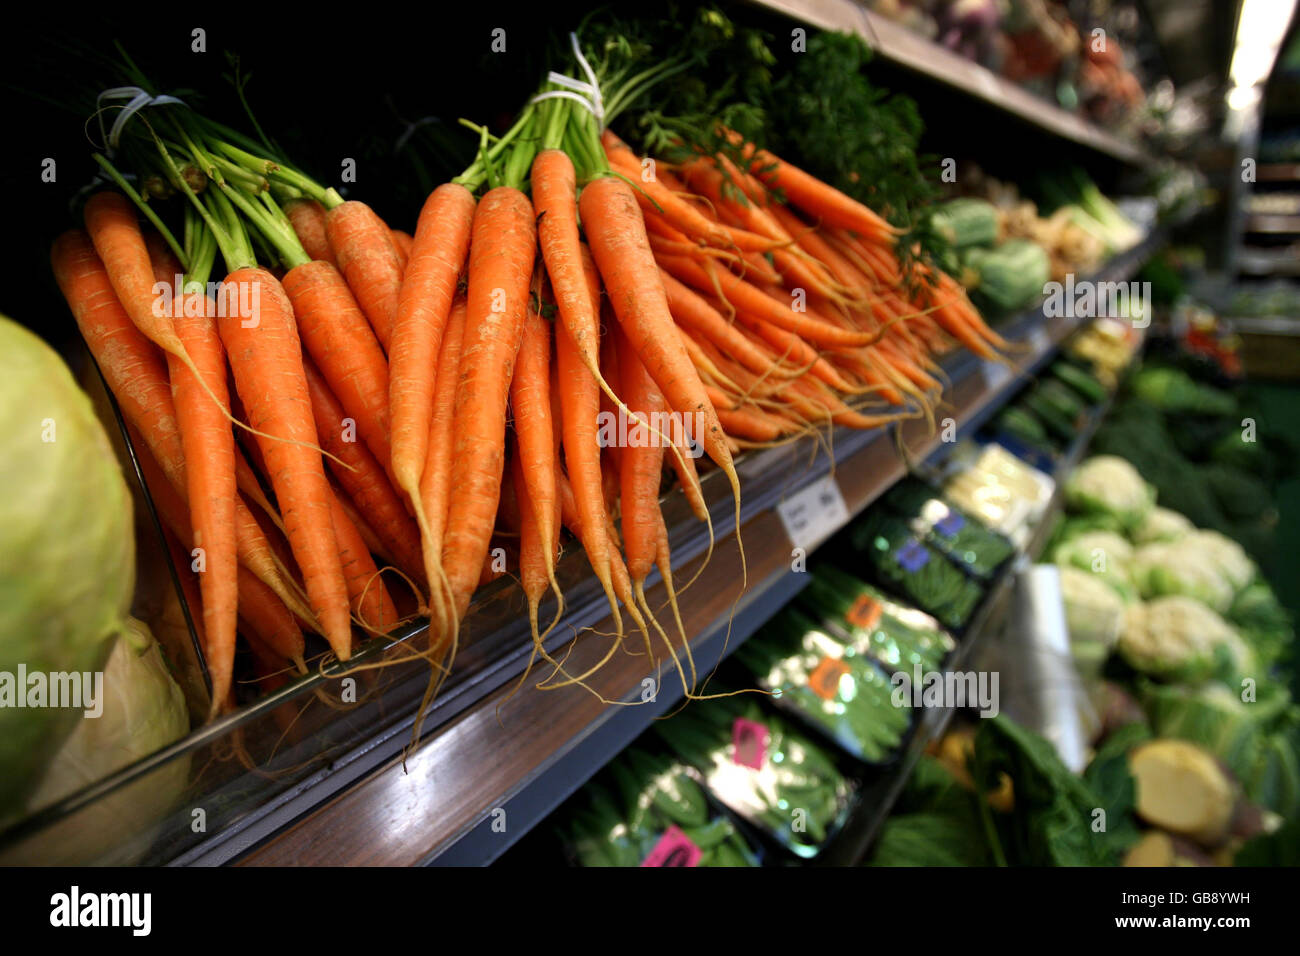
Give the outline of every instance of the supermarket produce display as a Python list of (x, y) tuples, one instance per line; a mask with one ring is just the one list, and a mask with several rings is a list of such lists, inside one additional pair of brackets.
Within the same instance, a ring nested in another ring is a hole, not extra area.
[[(283, 110), (281, 83), (251, 80), (269, 45), (214, 32), (221, 53), (182, 61), (121, 34), (65, 38), (86, 64), (53, 83), (40, 122), (60, 144), (59, 213), (27, 228), (48, 252), (40, 283), (3, 319), (6, 547), (0, 558), (0, 863), (8, 865), (488, 865), (546, 867), (1225, 866), (1294, 863), (1300, 796), (1293, 548), (1300, 464), (1290, 352), (1271, 344), (1292, 334), (1293, 286), (1239, 283), (1229, 249), (1206, 240), (1225, 201), (1223, 155), (1196, 149), (1188, 130), (1240, 107), (1173, 92), (1163, 19), (1127, 0), (975, 4), (794, 1), (559, 9), (544, 29), (482, 30), (496, 59), (474, 91), (389, 95), (385, 114), (334, 117), (358, 145), (342, 162)], [(386, 96), (378, 74), (358, 87)]]

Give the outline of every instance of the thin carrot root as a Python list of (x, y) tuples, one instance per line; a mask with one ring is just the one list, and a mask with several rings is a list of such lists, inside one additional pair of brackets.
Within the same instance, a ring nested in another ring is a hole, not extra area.
[[(644, 590), (644, 582), (637, 582), (634, 584), (636, 600), (646, 618), (651, 624), (670, 655), (673, 664), (681, 681), (685, 695), (689, 698), (693, 696), (695, 676), (692, 662), (692, 674), (689, 680), (671, 640), (655, 616), (646, 597)], [(688, 652), (689, 654), (689, 642), (684, 642)]]

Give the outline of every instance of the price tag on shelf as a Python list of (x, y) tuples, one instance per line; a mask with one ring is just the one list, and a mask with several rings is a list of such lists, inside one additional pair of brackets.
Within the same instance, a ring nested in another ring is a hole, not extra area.
[(766, 761), (768, 741), (770, 736), (765, 725), (739, 716), (733, 723), (733, 761), (736, 765), (756, 770), (762, 770)]
[(806, 487), (783, 501), (776, 508), (790, 541), (795, 547), (809, 550), (822, 542), (846, 523), (849, 518), (848, 509), (841, 492), (833, 477), (828, 475)]
[(916, 573), (930, 561), (930, 551), (914, 539), (908, 539), (895, 553), (895, 558), (900, 565), (910, 573)]
[(1011, 378), (1012, 372), (1010, 366), (1001, 362), (985, 361), (983, 365), (983, 376), (987, 389), (999, 389)]
[(833, 700), (840, 694), (840, 683), (842, 678), (849, 673), (849, 667), (841, 658), (829, 657), (823, 658), (814, 670), (809, 674), (808, 685), (812, 692), (825, 701)]
[(876, 599), (869, 595), (863, 594), (856, 599), (845, 617), (848, 623), (855, 627), (865, 631), (873, 631), (883, 614), (883, 607)]
[(1042, 353), (1051, 347), (1051, 339), (1048, 330), (1043, 323), (1034, 327), (1027, 338), (1027, 342), (1031, 349), (1036, 353)]
[(956, 535), (965, 525), (965, 518), (960, 514), (956, 512), (950, 512), (947, 516), (935, 523), (934, 530), (946, 537), (950, 538)]
[(641, 867), (696, 867), (703, 854), (702, 850), (675, 824), (669, 826), (642, 863)]

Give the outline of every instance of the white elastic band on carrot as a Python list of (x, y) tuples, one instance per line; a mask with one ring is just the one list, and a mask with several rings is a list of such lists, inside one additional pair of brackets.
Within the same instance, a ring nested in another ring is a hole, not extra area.
[(535, 103), (546, 99), (557, 98), (569, 99), (580, 104), (594, 115), (601, 133), (605, 132), (604, 108), (603, 99), (596, 75), (581, 50), (576, 33), (570, 32), (571, 45), (576, 58), (587, 78), (585, 82), (554, 71), (548, 72), (547, 81), (567, 89), (544, 92), (533, 97), (529, 103)]
[[(135, 85), (106, 89), (98, 95), (96, 103), (97, 110), (104, 100), (129, 100), (116, 119), (112, 127), (105, 137), (110, 154), (116, 150), (126, 123), (136, 112), (147, 107), (173, 104), (185, 106), (185, 102), (174, 96), (164, 94), (155, 96)], [(99, 117), (101, 137), (104, 135), (102, 113)]]

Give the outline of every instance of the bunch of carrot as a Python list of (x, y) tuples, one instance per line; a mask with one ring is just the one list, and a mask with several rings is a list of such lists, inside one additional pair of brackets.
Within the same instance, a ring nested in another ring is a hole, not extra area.
[(724, 155), (699, 155), (679, 164), (641, 159), (609, 130), (601, 138), (611, 166), (634, 180), (673, 316), (726, 429), (740, 447), (783, 440), (831, 423), (867, 429), (907, 415), (930, 415), (941, 388), (935, 358), (958, 342), (985, 358), (995, 359), (1006, 343), (985, 324), (959, 284), (944, 272), (918, 265), (920, 282), (905, 280), (895, 248), (897, 231), (872, 210), (790, 164), (731, 135), (749, 166), (743, 169)]
[[(434, 190), (421, 211), (393, 324), (389, 405), (393, 431), (393, 471), (410, 500), (422, 532), (431, 615), (453, 648), (500, 520), (516, 544), (518, 575), (527, 600), (536, 653), (555, 665), (546, 687), (584, 683), (595, 668), (571, 675), (545, 649), (537, 611), (548, 591), (556, 595), (556, 621), (564, 606), (555, 572), (563, 526), (580, 542), (607, 597), (618, 637), (627, 613), (653, 653), (655, 634), (675, 659), (675, 646), (655, 620), (645, 595), (645, 581), (656, 566), (671, 583), (671, 559), (658, 497), (666, 454), (702, 518), (708, 519), (688, 439), (694, 439), (730, 477), (738, 499), (738, 481), (722, 427), (673, 320), (633, 189), (605, 168), (577, 170), (571, 151), (584, 158), (600, 153), (597, 139), (575, 147), (583, 127), (563, 104), (530, 105), (510, 133), (485, 145), (479, 161), (461, 177)], [(602, 411), (640, 427), (640, 440), (617, 445), (602, 439)], [(701, 426), (688, 436), (685, 424), (670, 436), (662, 425), (668, 414)], [(405, 374), (406, 370), (436, 368), (433, 378)], [(601, 663), (620, 647), (616, 638)]]
[[(422, 564), (418, 529), (389, 476), (388, 363), (383, 349), (403, 271), (403, 240), (362, 203), (348, 202), (288, 168), (235, 144), (196, 115), (156, 116), (144, 145), (158, 147), (151, 166), (137, 144), (136, 182), (152, 183), (148, 201), (104, 155), (96, 158), (123, 191), (99, 191), (85, 205), (84, 228), (59, 236), (50, 252), (54, 272), (82, 333), (127, 422), (154, 506), (198, 581), (195, 620), (212, 686), (212, 716), (232, 706), (237, 633), (246, 639), (261, 676), (305, 667), (304, 629), (322, 634), (340, 661), (353, 652), (353, 622), (369, 633), (387, 633), (400, 621), (398, 603), (382, 578), (375, 556), (420, 586)], [(183, 233), (164, 225), (157, 200), (168, 192), (184, 196)], [(226, 266), (224, 282), (209, 283), (219, 252)], [(142, 229), (137, 208), (158, 228)]]
[[(702, 452), (727, 475), (739, 519), (738, 451), (837, 424), (867, 429), (906, 415), (929, 414), (940, 389), (933, 357), (956, 341), (989, 358), (1005, 344), (984, 324), (956, 282), (938, 271), (918, 290), (902, 280), (892, 229), (872, 211), (789, 164), (737, 141), (742, 162), (702, 154), (676, 166), (645, 163), (602, 124), (600, 103), (631, 99), (603, 89), (573, 37), (575, 60), (588, 82), (553, 76), (501, 138), (480, 129), (480, 156), (464, 173), (427, 197), (413, 236), (392, 230), (369, 207), (321, 186), (245, 137), (177, 105), (160, 106), (123, 153), (150, 191), (139, 193), (106, 157), (98, 160), (122, 191), (99, 192), (86, 204), (85, 227), (57, 239), (51, 256), (61, 287), (127, 421), (158, 511), (198, 574), (204, 652), (214, 689), (213, 714), (230, 705), (237, 631), (245, 636), (262, 673), (304, 664), (304, 629), (322, 634), (340, 661), (353, 651), (353, 624), (377, 634), (414, 615), (429, 615), (430, 695), (448, 671), (476, 588), (502, 571), (494, 545), (505, 545), (527, 601), (535, 652), (552, 666), (541, 688), (582, 684), (620, 648), (626, 614), (655, 658), (661, 644), (689, 689), (696, 675), (674, 595), (667, 531), (659, 503), (665, 469), (671, 469), (698, 519), (710, 521), (695, 460)], [(616, 634), (600, 663), (575, 675), (543, 641), (564, 610), (556, 568), (565, 528), (581, 545), (607, 598)], [(657, 567), (665, 585), (686, 664), (646, 598), (646, 580)], [(178, 309), (156, 310), (155, 280), (170, 286), (178, 275), (187, 283)], [(181, 238), (162, 221), (159, 200), (174, 194), (184, 204)], [(389, 592), (382, 568), (395, 568), (412, 590)], [(214, 297), (205, 292), (219, 253), (226, 271)], [(556, 598), (555, 618), (543, 628), (538, 611), (549, 592)], [(157, 230), (141, 228), (138, 208)]]

